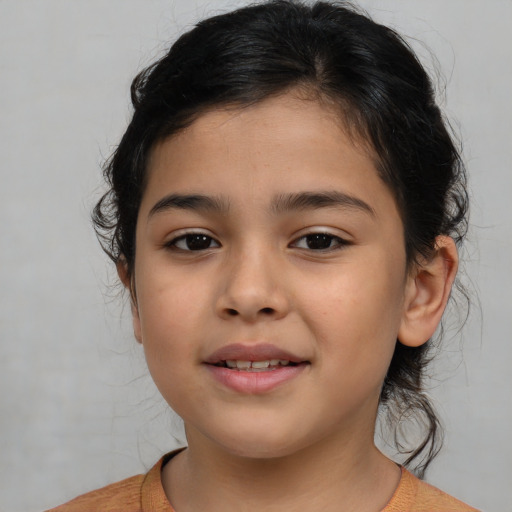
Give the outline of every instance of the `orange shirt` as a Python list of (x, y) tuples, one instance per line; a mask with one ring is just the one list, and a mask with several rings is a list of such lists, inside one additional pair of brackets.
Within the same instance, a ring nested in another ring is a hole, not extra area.
[[(163, 457), (146, 475), (140, 475), (132, 477), (78, 497), (68, 503), (52, 509), (46, 512), (91, 512), (95, 511), (108, 512), (175, 512), (166, 497), (161, 481), (161, 467), (177, 452), (173, 452)], [(477, 510), (448, 495), (436, 488), (418, 479), (402, 467), (402, 475), (398, 486), (390, 502), (381, 512), (478, 512)]]

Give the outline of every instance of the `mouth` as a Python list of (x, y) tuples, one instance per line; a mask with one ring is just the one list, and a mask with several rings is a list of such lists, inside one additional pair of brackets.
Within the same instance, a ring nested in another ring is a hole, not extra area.
[(241, 371), (269, 371), (276, 370), (283, 367), (292, 367), (301, 364), (309, 364), (309, 362), (301, 357), (288, 351), (271, 344), (247, 344), (238, 343), (225, 346), (212, 353), (204, 362), (209, 365)]
[(284, 367), (291, 367), (296, 366), (301, 363), (294, 362), (287, 359), (269, 359), (258, 361), (240, 360), (222, 360), (213, 365), (222, 368), (227, 368), (231, 370), (249, 372), (259, 372), (274, 371)]
[(309, 366), (311, 362), (290, 352), (270, 344), (238, 344), (226, 345), (212, 354), (203, 362), (209, 370), (211, 376), (224, 387), (241, 394), (259, 394), (268, 393), (299, 377)]

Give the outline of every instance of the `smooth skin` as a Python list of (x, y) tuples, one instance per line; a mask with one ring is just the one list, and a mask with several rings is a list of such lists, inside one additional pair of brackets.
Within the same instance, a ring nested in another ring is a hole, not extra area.
[[(335, 113), (324, 105), (291, 92), (244, 109), (218, 109), (203, 114), (186, 129), (158, 144), (153, 150), (137, 225), (135, 266), (131, 277), (122, 265), (118, 266), (122, 281), (132, 290), (134, 334), (143, 347), (152, 377), (168, 404), (183, 418), (189, 447), (165, 466), (161, 477), (166, 493), (177, 512), (338, 510), (381, 511), (398, 485), (400, 469), (375, 448), (373, 439), (379, 394), (397, 339), (409, 346), (419, 346), (432, 335), (441, 318), (457, 268), (457, 252), (450, 237), (437, 237), (437, 251), (432, 259), (412, 268), (406, 261), (403, 224), (391, 191), (378, 176), (370, 149), (347, 135)], [(265, 393), (240, 393), (214, 379), (205, 361), (215, 351), (233, 342), (244, 345), (271, 344), (292, 353), (305, 362), (304, 369), (291, 379)]]

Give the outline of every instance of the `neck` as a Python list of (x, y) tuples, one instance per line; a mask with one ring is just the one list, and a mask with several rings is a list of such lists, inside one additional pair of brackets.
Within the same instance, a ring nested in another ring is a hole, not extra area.
[(189, 432), (189, 448), (178, 455), (164, 468), (162, 479), (167, 496), (177, 512), (193, 512), (204, 510), (211, 512), (250, 512), (264, 510), (268, 512), (282, 512), (302, 510), (343, 511), (374, 512), (385, 507), (398, 484), (400, 472), (397, 466), (379, 452), (373, 444), (373, 432), (366, 436), (359, 435), (357, 441), (343, 436), (335, 440), (326, 440), (288, 455), (276, 458), (251, 458), (228, 453), (194, 432)]

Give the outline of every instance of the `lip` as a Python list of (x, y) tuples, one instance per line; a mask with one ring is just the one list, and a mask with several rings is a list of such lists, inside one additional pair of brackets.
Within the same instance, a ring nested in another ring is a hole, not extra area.
[(214, 365), (227, 360), (261, 361), (275, 359), (288, 360), (294, 363), (299, 363), (306, 362), (304, 359), (288, 351), (282, 349), (271, 344), (261, 344), (249, 345), (238, 343), (225, 346), (212, 353), (204, 362), (210, 365)]
[[(254, 395), (268, 393), (299, 376), (309, 365), (309, 361), (305, 360), (290, 352), (270, 344), (245, 345), (241, 344), (232, 344), (221, 348), (210, 355), (204, 362), (205, 366), (215, 380), (223, 386), (237, 393)], [(257, 372), (243, 371), (215, 365), (225, 360), (259, 361), (272, 359), (287, 360), (296, 364), (288, 366), (280, 366), (272, 370)]]

